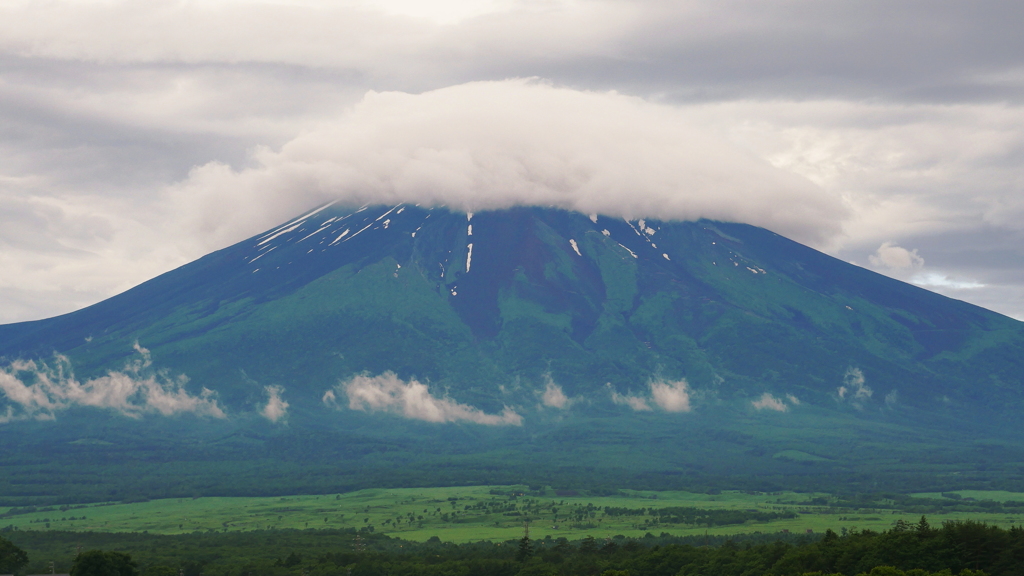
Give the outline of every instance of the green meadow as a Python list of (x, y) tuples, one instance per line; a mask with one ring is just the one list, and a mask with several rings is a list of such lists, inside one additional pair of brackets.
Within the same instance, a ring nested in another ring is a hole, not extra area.
[[(526, 486), (475, 486), (471, 487), (397, 489), (370, 489), (341, 494), (270, 497), (209, 497), (35, 508), (0, 508), (0, 528), (26, 530), (118, 532), (145, 532), (156, 534), (328, 528), (364, 530), (421, 542), (435, 536), (449, 542), (498, 541), (521, 538), (528, 521), (531, 538), (629, 537), (666, 533), (677, 536), (763, 532), (819, 533), (829, 528), (839, 532), (845, 529), (886, 530), (898, 521), (917, 522), (922, 514), (920, 507), (906, 510), (867, 506), (838, 508), (830, 495), (787, 492), (768, 493), (729, 491), (713, 494), (666, 491), (623, 491), (607, 497), (541, 490), (530, 491)], [(734, 510), (751, 517), (773, 513), (788, 517), (708, 526), (708, 522), (678, 523), (659, 522), (659, 516), (650, 511), (678, 507), (705, 510)], [(948, 508), (928, 510), (929, 521), (935, 526), (946, 520), (972, 519), (1004, 527), (1024, 523), (1024, 514)], [(1024, 493), (964, 491), (957, 493), (965, 502), (1024, 501)], [(942, 494), (918, 494), (912, 500), (928, 502)]]

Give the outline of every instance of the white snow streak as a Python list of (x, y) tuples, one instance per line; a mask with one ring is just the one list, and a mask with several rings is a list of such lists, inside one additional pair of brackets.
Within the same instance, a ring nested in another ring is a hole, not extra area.
[(350, 229), (345, 229), (336, 239), (329, 244), (329, 246), (333, 246), (343, 238), (349, 233)]

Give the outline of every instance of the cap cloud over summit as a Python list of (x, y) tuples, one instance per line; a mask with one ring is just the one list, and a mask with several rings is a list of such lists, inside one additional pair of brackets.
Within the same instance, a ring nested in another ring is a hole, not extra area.
[(692, 220), (701, 218), (752, 223), (804, 241), (819, 242), (837, 233), (846, 210), (840, 198), (728, 141), (674, 108), (611, 92), (589, 92), (557, 87), (532, 79), (469, 83), (420, 94), (372, 93), (334, 120), (318, 124), (276, 150), (264, 148), (254, 153), (255, 166), (238, 170), (213, 162), (198, 168), (171, 192), (172, 202), (195, 219), (195, 228), (216, 232), (225, 241), (240, 239), (249, 233), (254, 219), (269, 226), (286, 215), (323, 201), (338, 200), (350, 204), (405, 202), (471, 211), (526, 205), (547, 206), (620, 217)]

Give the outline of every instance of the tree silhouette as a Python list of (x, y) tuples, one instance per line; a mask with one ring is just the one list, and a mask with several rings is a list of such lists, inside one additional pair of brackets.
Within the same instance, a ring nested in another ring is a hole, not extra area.
[(5, 573), (14, 573), (24, 566), (28, 561), (28, 557), (25, 551), (19, 548), (6, 539), (0, 538), (0, 572)]
[(70, 572), (70, 576), (138, 576), (139, 571), (135, 563), (128, 554), (110, 551), (93, 550), (79, 554), (76, 558)]

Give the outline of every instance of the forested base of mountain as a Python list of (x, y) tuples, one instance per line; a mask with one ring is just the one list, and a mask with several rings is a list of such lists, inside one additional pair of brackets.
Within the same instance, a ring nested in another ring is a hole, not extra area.
[(582, 539), (571, 543), (565, 539), (519, 540), (454, 545), (435, 539), (422, 544), (356, 530), (263, 531), (244, 533), (198, 533), (175, 536), (128, 534), (17, 531), (3, 535), (28, 553), (30, 561), (21, 571), (42, 573), (52, 560), (57, 571), (67, 571), (80, 551), (100, 549), (129, 553), (141, 569), (141, 576), (248, 576), (295, 576), (456, 575), (486, 574), (490, 576), (545, 575), (596, 575), (669, 576), (695, 574), (710, 576), (834, 574), (888, 576), (942, 574), (1016, 576), (1024, 564), (1024, 528), (1003, 529), (971, 521), (947, 522), (935, 529), (923, 518), (916, 524), (900, 522), (888, 532), (855, 531), (806, 535), (778, 534), (751, 534), (728, 537), (675, 537), (649, 534), (641, 538)]
[(112, 501), (129, 502), (168, 498), (189, 498), (209, 496), (277, 496), (342, 493), (365, 488), (408, 488), (458, 486), (526, 484), (546, 486), (596, 495), (614, 494), (621, 487), (639, 490), (678, 490), (702, 493), (719, 490), (781, 491), (846, 493), (927, 492), (967, 489), (1024, 492), (1024, 479), (1015, 465), (964, 470), (953, 476), (939, 476), (926, 464), (909, 464), (898, 470), (864, 467), (854, 471), (792, 466), (777, 471), (720, 473), (689, 470), (663, 470), (633, 471), (580, 464), (561, 468), (531, 469), (532, 461), (523, 455), (507, 454), (504, 468), (493, 467), (488, 461), (461, 463), (457, 469), (448, 468), (445, 462), (415, 462), (393, 467), (362, 468), (358, 465), (311, 465), (274, 460), (213, 462), (201, 461), (165, 463), (144, 461), (87, 465), (68, 470), (55, 465), (0, 465), (0, 506), (51, 506)]
[(621, 488), (705, 492), (710, 490), (813, 491), (833, 493), (932, 492), (970, 489), (1024, 491), (1024, 449), (1018, 437), (998, 437), (998, 431), (937, 423), (932, 427), (909, 426), (892, 417), (866, 421), (853, 417), (839, 419), (813, 412), (748, 416), (739, 423), (724, 426), (725, 417), (709, 410), (680, 416), (642, 415), (630, 418), (573, 417), (532, 430), (494, 429), (473, 425), (411, 423), (389, 416), (386, 426), (353, 412), (353, 429), (288, 425), (269, 430), (264, 426), (174, 418), (161, 425), (115, 417), (103, 419), (66, 417), (56, 422), (26, 423), (18, 433), (0, 430), (0, 506), (52, 505), (205, 496), (274, 496), (341, 493), (364, 488), (386, 488), (525, 484), (606, 494)]

